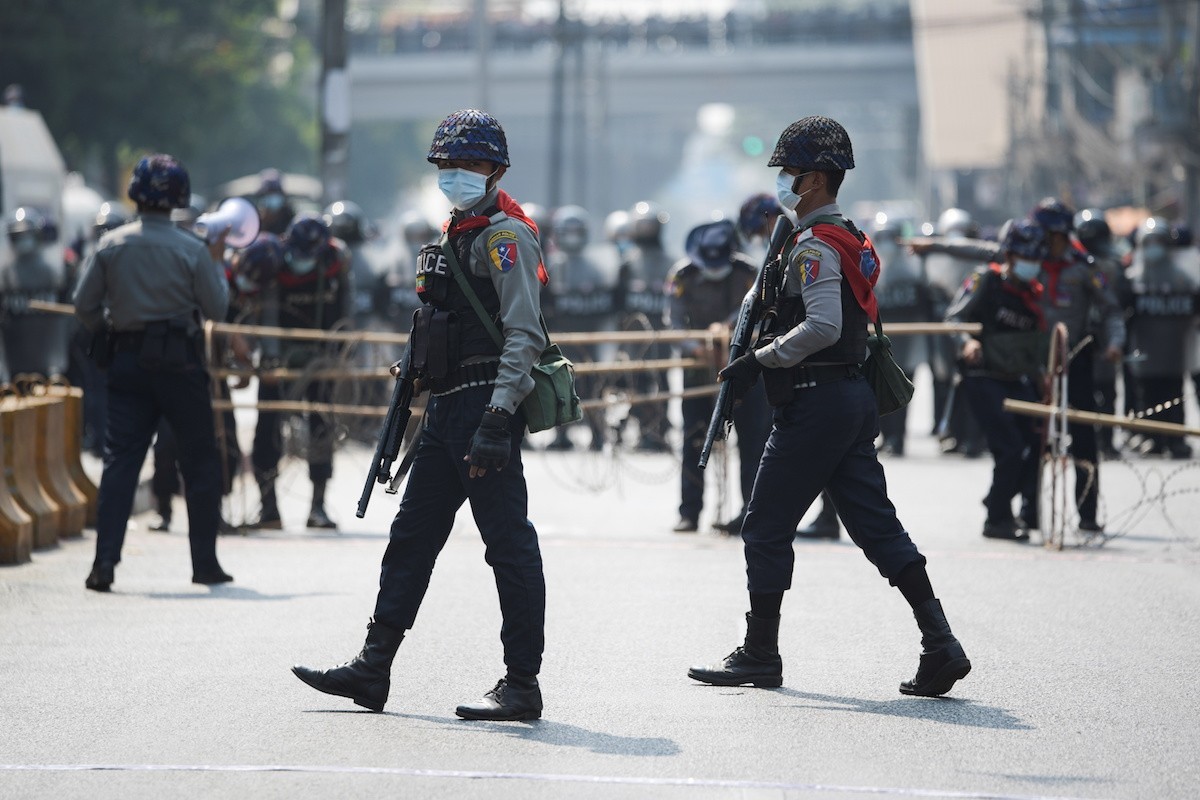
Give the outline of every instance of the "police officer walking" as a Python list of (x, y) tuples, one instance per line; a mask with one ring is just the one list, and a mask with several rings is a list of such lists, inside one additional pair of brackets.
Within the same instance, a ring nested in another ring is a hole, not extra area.
[[(495, 575), (503, 621), (501, 636), (507, 673), (479, 702), (457, 706), (456, 715), (467, 719), (512, 720), (539, 718), (543, 706), (538, 680), (544, 644), (545, 585), (536, 531), (527, 517), (527, 494), (520, 449), (526, 422), (519, 406), (534, 384), (529, 371), (547, 343), (539, 315), (539, 284), (547, 282), (536, 230), (516, 202), (497, 187), (509, 164), (506, 137), (497, 119), (484, 112), (468, 108), (451, 114), (437, 127), (427, 159), (438, 167), (438, 185), (454, 207), (447, 229), (446, 249), (434, 244), (423, 249), (418, 262), (417, 289), (425, 305), (414, 325), (409, 354), (423, 354), (427, 387), (433, 395), (426, 412), (424, 429), (383, 559), (376, 606), (361, 653), (346, 664), (325, 671), (298, 666), (292, 670), (304, 682), (325, 693), (347, 697), (364, 707), (380, 712), (389, 694), (391, 665), (406, 630), (412, 629), (437, 556), (449, 536), (457, 509), (469, 501)], [(469, 287), (491, 319), (486, 324), (477, 313), (459, 280)], [(502, 346), (494, 342), (489, 327), (502, 330)], [(450, 341), (459, 343), (456, 352), (446, 350)]]
[(108, 347), (98, 347), (103, 358), (111, 357), (107, 378), (108, 410), (104, 465), (98, 497), (96, 557), (85, 586), (96, 591), (109, 592), (120, 555), (139, 473), (160, 418), (165, 417), (177, 434), (188, 510), (193, 582), (212, 585), (233, 580), (217, 562), (216, 549), (221, 487), (209, 381), (201, 356), (200, 325), (202, 318), (223, 319), (229, 303), (228, 286), (220, 268), (225, 234), (209, 245), (171, 223), (170, 210), (187, 206), (190, 193), (189, 173), (172, 156), (159, 154), (143, 158), (134, 168), (127, 194), (138, 206), (138, 218), (104, 235), (85, 265), (75, 296), (76, 315), (93, 334), (108, 332)]
[[(687, 255), (673, 270), (667, 281), (669, 327), (676, 330), (704, 330), (716, 326), (724, 333), (736, 317), (742, 299), (754, 283), (758, 270), (743, 254), (734, 250), (736, 231), (732, 221), (723, 220), (697, 226), (688, 233), (685, 248)], [(704, 473), (697, 465), (714, 406), (713, 396), (685, 397), (682, 402), (683, 432), (680, 519), (674, 528), (676, 532), (696, 532), (704, 498)], [(748, 502), (767, 436), (767, 409), (765, 393), (756, 386), (734, 411), (734, 426), (737, 434), (742, 502)], [(707, 358), (714, 362), (710, 367), (684, 369), (683, 381), (685, 389), (710, 385), (719, 355), (698, 339), (680, 343), (681, 356), (685, 358)], [(740, 530), (745, 513), (744, 507), (733, 519), (713, 526), (735, 534)]]
[(782, 167), (776, 183), (780, 203), (798, 216), (797, 238), (784, 259), (771, 337), (721, 371), (721, 379), (732, 382), (735, 394), (744, 394), (762, 375), (775, 410), (774, 425), (759, 469), (743, 529), (750, 604), (745, 642), (718, 664), (689, 669), (691, 678), (714, 685), (782, 686), (783, 677), (778, 638), (783, 593), (790, 588), (794, 558), (793, 533), (797, 522), (823, 488), (827, 487), (851, 539), (911, 605), (922, 635), (923, 650), (915, 677), (899, 685), (901, 693), (929, 696), (944, 695), (972, 666), (951, 630), (927, 575), (924, 559), (895, 515), (873, 443), (879, 432), (876, 398), (858, 368), (866, 353), (867, 323), (877, 312), (871, 285), (878, 276), (878, 260), (869, 241), (842, 215), (835, 199), (846, 172), (854, 166), (851, 142), (843, 126), (825, 116), (808, 116), (783, 131), (768, 165)]

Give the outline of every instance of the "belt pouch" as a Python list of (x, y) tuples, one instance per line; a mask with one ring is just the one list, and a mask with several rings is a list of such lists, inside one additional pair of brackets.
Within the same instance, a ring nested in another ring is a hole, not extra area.
[(433, 314), (429, 325), (428, 352), (426, 364), (427, 376), (436, 380), (445, 378), (449, 372), (451, 355), (450, 350), (450, 342), (452, 322), (452, 312), (438, 311)]
[(193, 345), (192, 337), (188, 334), (186, 322), (173, 321), (169, 321), (164, 343), (162, 362), (162, 368), (169, 370), (181, 370), (186, 367), (188, 360), (188, 351)]
[(771, 406), (776, 407), (785, 405), (793, 400), (795, 395), (795, 371), (790, 368), (768, 368), (763, 370), (763, 377), (767, 398)]
[(140, 348), (137, 358), (138, 365), (144, 369), (155, 370), (162, 368), (164, 361), (167, 344), (168, 326), (166, 321), (148, 323), (145, 327)]
[(430, 324), (435, 311), (431, 306), (424, 306), (414, 311), (413, 324), (411, 332), (410, 367), (417, 375), (427, 376), (427, 366), (430, 336)]

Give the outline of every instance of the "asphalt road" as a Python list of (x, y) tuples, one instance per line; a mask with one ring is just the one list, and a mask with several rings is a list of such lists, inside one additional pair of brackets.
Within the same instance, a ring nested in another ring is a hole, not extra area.
[(532, 515), (543, 544), (549, 598), (543, 720), (529, 723), (464, 722), (453, 716), (455, 704), (481, 696), (502, 673), (496, 594), (470, 514), (463, 513), (441, 558), (416, 626), (399, 650), (387, 711), (375, 715), (305, 687), (288, 672), (292, 663), (331, 665), (346, 660), (361, 647), (395, 499), (378, 492), (364, 521), (352, 516), (369, 455), (355, 446), (339, 452), (331, 506), (342, 533), (308, 532), (305, 470), (294, 463), (281, 483), (286, 531), (221, 538), (220, 560), (237, 582), (211, 589), (191, 585), (181, 501), (172, 533), (150, 533), (148, 514), (135, 518), (111, 596), (83, 590), (94, 547), (91, 532), (0, 574), (0, 797), (109, 798), (213, 797), (642, 798), (1068, 797), (1073, 798), (1191, 798), (1199, 795), (1200, 664), (1200, 466), (1195, 462), (1106, 463), (1103, 486), (1110, 527), (1123, 534), (1100, 547), (1045, 548), (983, 539), (979, 534), (990, 461), (937, 456), (931, 439), (914, 436), (907, 459), (885, 459), (892, 499), (928, 560), (931, 578), (975, 669), (946, 699), (908, 698), (896, 689), (915, 670), (920, 638), (907, 606), (848, 541), (797, 544), (796, 586), (785, 598), (781, 639), (786, 684), (778, 691), (702, 687), (685, 676), (689, 664), (720, 659), (741, 641), (746, 603), (740, 542), (710, 533), (672, 535), (678, 491), (671, 456), (527, 453)]

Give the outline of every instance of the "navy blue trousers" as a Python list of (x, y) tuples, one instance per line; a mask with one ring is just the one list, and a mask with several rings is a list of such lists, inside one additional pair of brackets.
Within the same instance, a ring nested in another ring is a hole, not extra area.
[(926, 562), (898, 519), (887, 493), (885, 477), (873, 443), (879, 434), (875, 395), (861, 374), (798, 391), (791, 402), (774, 410), (774, 422), (753, 488), (742, 532), (750, 593), (778, 593), (790, 589), (794, 562), (794, 535), (800, 519), (823, 489), (827, 489), (838, 515), (850, 537), (882, 575), (892, 583), (908, 564)]
[[(715, 396), (684, 398), (681, 403), (683, 426), (680, 517), (698, 521), (703, 507), (704, 493), (704, 471), (697, 466), (715, 405)], [(740, 473), (740, 487), (743, 504), (748, 502), (770, 427), (768, 415), (770, 407), (767, 402), (764, 384), (760, 379), (735, 406), (733, 414), (733, 427), (736, 432)], [(706, 384), (689, 382), (685, 377), (685, 386)]]
[(147, 370), (138, 365), (135, 351), (117, 352), (107, 373), (107, 415), (104, 463), (97, 504), (97, 534), (96, 561), (119, 562), (137, 483), (151, 440), (163, 417), (176, 433), (189, 519), (189, 539), (194, 573), (217, 569), (216, 541), (220, 509), (221, 473), (214, 430), (209, 378), (196, 353), (189, 353), (188, 367), (177, 371)]
[(1001, 380), (984, 376), (967, 376), (962, 384), (974, 414), (983, 427), (994, 462), (992, 483), (984, 500), (988, 521), (1001, 522), (1013, 519), (1012, 500), (1019, 495), (1022, 499), (1022, 513), (1027, 522), (1034, 522), (1027, 515), (1036, 515), (1038, 486), (1038, 466), (1041, 456), (1041, 437), (1034, 418), (1008, 413), (1002, 407), (1005, 398), (1034, 402), (1040, 402), (1040, 395), (1030, 382), (1018, 380)]
[[(259, 411), (251, 453), (251, 461), (256, 480), (261, 482), (275, 479), (283, 452), (282, 423), (287, 414), (273, 411)], [(314, 483), (328, 482), (332, 476), (333, 433), (325, 413), (308, 413), (307, 417), (308, 433), (308, 460), (310, 480)], [(332, 397), (332, 383), (312, 381), (306, 386), (304, 399), (312, 402), (329, 403)], [(276, 401), (284, 399), (286, 386), (280, 383), (259, 383), (258, 399), (262, 401)]]
[(383, 558), (374, 618), (395, 629), (411, 629), (426, 591), (436, 559), (448, 538), (458, 509), (468, 500), (486, 549), (485, 560), (493, 569), (503, 621), (501, 631), (505, 665), (516, 674), (538, 675), (544, 647), (545, 583), (536, 530), (527, 517), (527, 490), (519, 446), (524, 435), (524, 420), (520, 412), (511, 420), (512, 438), (510, 463), (501, 471), (490, 470), (483, 477), (468, 478), (468, 464), (463, 460), (492, 392), (492, 386), (477, 386), (432, 399), (426, 411), (425, 425), (398, 512), (392, 524), (389, 543)]

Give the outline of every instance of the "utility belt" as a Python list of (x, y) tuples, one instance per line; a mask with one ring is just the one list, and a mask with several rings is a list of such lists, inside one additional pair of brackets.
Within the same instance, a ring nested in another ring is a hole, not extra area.
[(137, 353), (137, 364), (144, 369), (176, 371), (184, 369), (188, 364), (198, 362), (201, 351), (201, 337), (196, 333), (189, 332), (189, 323), (185, 318), (147, 323), (143, 330), (113, 332), (108, 334), (107, 348), (110, 353), (127, 352)]
[(800, 365), (789, 368), (769, 369), (763, 371), (764, 383), (769, 403), (774, 407), (784, 406), (793, 400), (797, 391), (799, 391), (861, 375), (861, 370), (857, 364), (835, 364), (833, 365)]
[(469, 387), (495, 384), (497, 380), (500, 362), (495, 360), (461, 364), (450, 370), (445, 377), (435, 379), (429, 377), (428, 382), (431, 393), (436, 396), (446, 395)]

